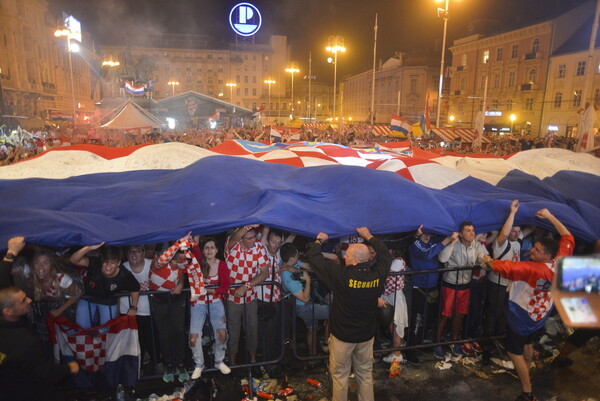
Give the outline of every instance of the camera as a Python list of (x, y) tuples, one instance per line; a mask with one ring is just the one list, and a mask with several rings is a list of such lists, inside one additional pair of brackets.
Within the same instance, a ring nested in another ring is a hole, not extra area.
[(297, 281), (305, 281), (302, 279), (303, 273), (303, 271), (297, 271), (299, 272), (295, 272), (291, 273), (292, 278)]

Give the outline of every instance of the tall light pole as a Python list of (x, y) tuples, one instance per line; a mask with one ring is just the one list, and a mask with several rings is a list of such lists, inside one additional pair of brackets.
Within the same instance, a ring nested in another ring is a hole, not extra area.
[(169, 81), (167, 84), (172, 86), (172, 93), (174, 97), (175, 95), (175, 86), (178, 86), (180, 83), (177, 81)]
[[(112, 54), (109, 58), (103, 61), (102, 64), (103, 67), (112, 68), (120, 66), (120, 62), (117, 60), (113, 59)], [(110, 80), (111, 97), (115, 98), (114, 97), (114, 89), (112, 83), (112, 77)]]
[(55, 37), (67, 37), (67, 47), (69, 66), (70, 73), (71, 91), (72, 98), (73, 116), (73, 124), (76, 124), (76, 105), (74, 91), (74, 82), (72, 60), (71, 52), (79, 52), (79, 44), (71, 44), (71, 40), (74, 36), (74, 33), (68, 28), (64, 26), (60, 26), (54, 33)]
[[(237, 84), (233, 82), (230, 82), (226, 83), (226, 86), (230, 88), (230, 100), (231, 104), (235, 104), (233, 102), (233, 88), (237, 86)], [(234, 113), (235, 111), (235, 105), (234, 107)]]
[(440, 73), (438, 93), (437, 106), (436, 127), (440, 127), (441, 101), (442, 97), (443, 79), (444, 66), (445, 56), (446, 40), (447, 32), (448, 11), (449, 7), (449, 0), (437, 0), (438, 2), (445, 1), (445, 8), (438, 8), (437, 11), (439, 17), (443, 18), (444, 22), (443, 29), (443, 37), (441, 53)]
[(270, 116), (272, 110), (271, 109), (271, 85), (276, 83), (276, 81), (269, 79), (268, 80), (264, 80), (264, 83), (268, 85), (268, 106), (269, 104), (268, 111), (269, 111), (268, 115)]
[(286, 72), (291, 73), (291, 102), (290, 119), (293, 120), (294, 108), (294, 74), (300, 72), (300, 71), (296, 62), (292, 62), (289, 67), (285, 69)]
[(343, 37), (339, 36), (330, 36), (328, 40), (328, 45), (326, 48), (327, 51), (334, 54), (333, 58), (330, 57), (326, 60), (330, 63), (334, 64), (334, 72), (333, 105), (333, 121), (336, 117), (336, 106), (337, 84), (337, 58), (338, 52), (345, 52), (346, 50)]

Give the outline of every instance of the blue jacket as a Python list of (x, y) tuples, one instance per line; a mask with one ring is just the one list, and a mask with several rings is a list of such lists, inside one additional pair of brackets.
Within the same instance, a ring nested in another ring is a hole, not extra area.
[[(426, 243), (417, 238), (409, 247), (409, 252), (411, 263), (411, 268), (413, 271), (436, 270), (440, 268), (437, 256), (445, 246), (440, 242), (435, 243), (431, 241)], [(438, 279), (439, 273), (431, 273), (429, 274), (417, 274), (413, 275), (413, 287), (424, 288), (429, 288), (436, 287)]]

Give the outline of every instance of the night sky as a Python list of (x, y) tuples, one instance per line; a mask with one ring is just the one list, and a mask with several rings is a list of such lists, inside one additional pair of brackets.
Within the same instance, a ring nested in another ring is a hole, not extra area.
[[(327, 64), (325, 47), (329, 35), (342, 35), (348, 51), (339, 58), (337, 73), (341, 76), (362, 72), (372, 67), (373, 31), (375, 13), (379, 14), (379, 21), (377, 58), (385, 61), (396, 51), (410, 52), (415, 50), (433, 52), (441, 46), (443, 22), (436, 14), (436, 9), (445, 3), (431, 0), (244, 0), (256, 5), (263, 15), (263, 25), (257, 36), (257, 41), (264, 41), (272, 34), (286, 35), (292, 47), (292, 59), (299, 62), (302, 73), (307, 73), (309, 50), (313, 56), (313, 70), (318, 80), (328, 79), (332, 67)], [(156, 32), (207, 34), (224, 41), (233, 41), (233, 35), (228, 23), (229, 8), (242, 1), (226, 0), (48, 0), (51, 9), (57, 16), (62, 11), (72, 14), (81, 20), (83, 29), (92, 33), (97, 44), (120, 44), (128, 31), (149, 30)], [(494, 18), (503, 21), (506, 30), (538, 20), (546, 19), (557, 12), (581, 3), (585, 0), (450, 0), (449, 40), (465, 36), (470, 22), (474, 20)]]

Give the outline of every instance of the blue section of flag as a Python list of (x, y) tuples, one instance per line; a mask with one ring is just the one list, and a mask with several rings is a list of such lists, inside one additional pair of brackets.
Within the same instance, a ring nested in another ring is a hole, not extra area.
[[(0, 193), (8, 194), (0, 205), (0, 244), (6, 244), (9, 238), (22, 234), (31, 243), (56, 247), (93, 244), (105, 241), (114, 245), (158, 243), (178, 238), (191, 230), (196, 234), (210, 234), (247, 224), (264, 224), (311, 237), (322, 231), (335, 238), (354, 233), (356, 227), (367, 226), (374, 234), (410, 232), (422, 224), (439, 234), (448, 234), (456, 230), (463, 219), (473, 221), (479, 233), (495, 229), (503, 224), (511, 201), (518, 198), (522, 204), (515, 223), (548, 226), (547, 222), (534, 218), (535, 211), (547, 207), (579, 238), (590, 242), (600, 238), (599, 219), (584, 218), (569, 205), (552, 199), (495, 187), (476, 178), (468, 177), (442, 190), (431, 189), (412, 182), (395, 173), (342, 165), (301, 168), (228, 156), (209, 156), (179, 170), (152, 170), (94, 174), (62, 179), (38, 179), (0, 180)], [(278, 148), (254, 146), (262, 151)]]
[(392, 115), (390, 124), (390, 128), (392, 131), (396, 131), (401, 132), (407, 136), (412, 129), (412, 126), (403, 118), (399, 116), (393, 115)]

